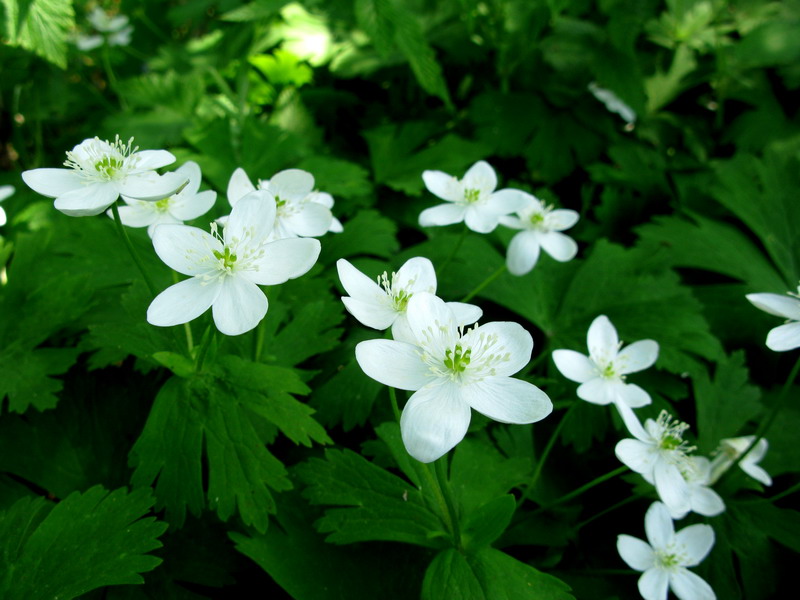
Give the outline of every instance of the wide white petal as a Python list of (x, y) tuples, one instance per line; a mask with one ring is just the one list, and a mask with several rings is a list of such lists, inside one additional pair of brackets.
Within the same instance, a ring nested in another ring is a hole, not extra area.
[(587, 338), (587, 343), (590, 353), (591, 358), (598, 364), (605, 364), (608, 360), (612, 359), (616, 356), (619, 343), (617, 332), (610, 320), (605, 315), (601, 315), (594, 319), (588, 331)]
[(452, 310), (446, 305), (444, 301), (430, 293), (420, 292), (412, 296), (408, 301), (406, 313), (414, 338), (420, 341), (427, 340), (426, 343), (437, 356), (444, 357), (446, 351), (452, 349), (452, 345), (458, 340), (458, 325)]
[(256, 284), (241, 277), (233, 276), (228, 276), (223, 278), (220, 292), (213, 304), (212, 311), (215, 324), (218, 330), (226, 335), (233, 336), (242, 334), (255, 328), (268, 312), (268, 302), (264, 293)]
[(230, 244), (234, 239), (245, 240), (248, 247), (253, 248), (263, 243), (272, 230), (275, 222), (276, 206), (274, 198), (269, 192), (262, 190), (256, 190), (238, 201), (227, 220), (223, 235), (226, 244)]
[(716, 596), (712, 588), (707, 582), (697, 575), (685, 569), (680, 568), (670, 574), (670, 586), (675, 596), (681, 600), (716, 600)]
[(766, 340), (766, 344), (768, 348), (774, 351), (788, 351), (800, 347), (800, 322), (792, 322), (774, 328), (769, 332)]
[(621, 374), (627, 374), (637, 372), (647, 368), (653, 365), (657, 359), (659, 350), (658, 344), (652, 340), (640, 340), (629, 345), (621, 350), (614, 361), (615, 371)]
[(655, 567), (644, 572), (638, 581), (638, 587), (640, 594), (644, 600), (667, 600), (669, 585), (669, 575), (665, 570)]
[(330, 209), (320, 204), (309, 202), (305, 202), (299, 211), (283, 216), (278, 217), (283, 223), (284, 227), (293, 232), (294, 235), (304, 237), (316, 237), (324, 235), (328, 230), (333, 219)]
[(531, 334), (516, 322), (491, 322), (471, 330), (463, 336), (463, 343), (472, 349), (471, 360), (476, 364), (493, 355), (500, 357), (507, 357), (505, 361), (499, 362), (493, 362), (493, 374), (500, 376), (509, 376), (516, 373), (528, 364), (532, 353), (533, 341)]
[(311, 173), (298, 169), (287, 169), (275, 174), (269, 181), (268, 188), (276, 198), (287, 200), (301, 201), (312, 192), (314, 185), (314, 178)]
[(314, 202), (322, 205), (331, 210), (334, 205), (334, 200), (331, 194), (325, 192), (313, 191), (306, 197), (306, 201), (310, 202)]
[(157, 226), (153, 234), (153, 244), (156, 252), (163, 262), (176, 271), (188, 275), (201, 275), (215, 270), (217, 261), (213, 255), (213, 251), (222, 252), (223, 246), (217, 239), (210, 234), (200, 229), (180, 224), (165, 224)]
[(676, 533), (675, 537), (677, 544), (682, 545), (684, 549), (685, 562), (681, 566), (690, 567), (698, 565), (707, 556), (714, 544), (715, 538), (714, 531), (711, 526), (704, 524), (696, 524), (684, 528)]
[(456, 302), (446, 302), (447, 306), (452, 310), (458, 325), (462, 327), (476, 322), (482, 317), (482, 309), (478, 306), (466, 303)]
[(550, 212), (546, 217), (545, 224), (547, 228), (553, 231), (562, 231), (570, 228), (578, 222), (580, 214), (573, 210), (567, 209), (558, 209)]
[(713, 489), (703, 485), (697, 485), (691, 487), (690, 499), (691, 509), (695, 513), (710, 517), (718, 515), (725, 511), (725, 504), (721, 497)]
[(770, 314), (794, 320), (800, 320), (800, 299), (789, 296), (770, 293), (755, 293), (746, 295), (746, 298), (756, 307)]
[(147, 311), (147, 320), (150, 324), (158, 326), (170, 326), (189, 322), (204, 313), (215, 301), (220, 291), (221, 287), (218, 280), (207, 283), (198, 278), (192, 278), (173, 285), (162, 292), (152, 301)]
[(10, 185), (0, 185), (0, 202), (11, 196), (15, 190), (14, 186)]
[(467, 431), (471, 416), (469, 406), (459, 398), (456, 385), (449, 381), (437, 381), (417, 391), (409, 400), (403, 410), (400, 423), (402, 439), (407, 450), (411, 456), (424, 463), (433, 462), (445, 454), (463, 439)]
[[(119, 216), (123, 225), (134, 228), (138, 228), (148, 226), (156, 222), (159, 216), (154, 203), (133, 200), (130, 204), (118, 207)], [(108, 216), (113, 217), (113, 214), (109, 209)]]
[(276, 285), (303, 275), (311, 269), (316, 262), (322, 246), (318, 240), (310, 238), (292, 238), (273, 241), (263, 246), (263, 255), (257, 260), (251, 261), (256, 270), (243, 271), (242, 275), (251, 281), (260, 285)]
[(135, 158), (135, 172), (151, 171), (171, 164), (176, 160), (175, 156), (171, 153), (165, 150), (146, 150), (135, 153), (131, 158)]
[(662, 502), (654, 502), (648, 509), (645, 516), (645, 528), (647, 539), (655, 551), (664, 550), (673, 541), (674, 535), (674, 525), (667, 508)]
[(625, 534), (620, 534), (617, 539), (617, 549), (621, 558), (632, 568), (639, 571), (644, 571), (654, 566), (654, 553), (650, 545), (638, 538)]
[(676, 465), (667, 463), (664, 459), (656, 461), (653, 471), (654, 483), (655, 487), (660, 499), (667, 507), (669, 511), (675, 514), (685, 514), (691, 509), (691, 505), (689, 487), (680, 471)]
[(766, 470), (750, 461), (746, 458), (739, 463), (743, 471), (758, 481), (767, 486), (772, 486), (772, 481), (771, 477)]
[(413, 257), (404, 263), (396, 273), (396, 281), (399, 286), (410, 291), (411, 293), (422, 292), (436, 293), (437, 281), (434, 267), (430, 260), (424, 257)]
[(461, 396), (472, 408), (490, 418), (503, 423), (525, 424), (539, 421), (549, 415), (552, 411), (552, 403), (546, 393), (531, 383), (510, 377), (496, 376), (490, 376), (478, 381), (465, 384), (461, 388)]
[(512, 229), (519, 230), (526, 228), (522, 221), (521, 221), (519, 217), (511, 215), (501, 215), (499, 218), (499, 223), (503, 225)]
[(368, 376), (385, 385), (401, 389), (415, 391), (420, 389), (432, 381), (428, 366), (421, 359), (419, 350), (415, 345), (400, 341), (380, 339), (363, 341), (356, 345), (355, 353), (357, 362)]
[(395, 317), (391, 325), (391, 331), (392, 339), (399, 341), (407, 342), (416, 346), (418, 343), (408, 322), (407, 315), (405, 312), (400, 313), (393, 311), (392, 312)]
[(74, 189), (56, 198), (53, 207), (67, 215), (78, 217), (99, 215), (118, 199), (118, 192), (116, 187), (112, 182), (106, 183), (96, 183)]
[(635, 472), (643, 474), (652, 472), (657, 456), (650, 445), (638, 440), (630, 439), (623, 439), (616, 444), (615, 453), (618, 459), (625, 465)]
[(23, 181), (32, 189), (38, 193), (50, 197), (55, 198), (75, 189), (80, 188), (84, 186), (84, 180), (74, 169), (52, 168), (41, 168), (25, 171), (21, 174)]
[(444, 200), (453, 201), (461, 200), (462, 190), (457, 178), (441, 171), (425, 170), (422, 175), (423, 181), (427, 189), (436, 196)]
[(330, 227), (329, 225), (328, 231), (332, 233), (341, 233), (344, 231), (342, 223), (336, 217), (332, 217)]
[(158, 175), (155, 172), (150, 171), (136, 175), (130, 175), (119, 183), (119, 192), (123, 195), (134, 199), (151, 201), (163, 199), (172, 195), (187, 181), (186, 177), (175, 172)]
[(461, 204), (444, 204), (428, 208), (421, 212), (419, 218), (419, 224), (424, 227), (437, 226), (444, 226), (461, 222), (465, 219), (466, 206)]
[(651, 404), (652, 400), (649, 394), (642, 388), (635, 384), (627, 384), (619, 382), (614, 388), (614, 392), (617, 397), (617, 401), (626, 404), (632, 408), (639, 408)]
[(187, 182), (186, 186), (181, 190), (180, 195), (192, 196), (196, 195), (199, 189), (202, 177), (201, 169), (197, 163), (193, 161), (188, 161), (174, 171), (178, 174), (186, 178)]
[(495, 229), (499, 223), (499, 215), (486, 207), (475, 204), (467, 206), (465, 211), (464, 220), (467, 227), (473, 231), (480, 233), (489, 233)]
[[(398, 312), (394, 310), (388, 302), (370, 301), (352, 297), (341, 297), (346, 308), (359, 322), (368, 327), (378, 330), (385, 330), (394, 324), (399, 316)], [(393, 339), (400, 339), (394, 332), (393, 328)], [(413, 340), (413, 334), (411, 334), (411, 340)]]
[(576, 391), (578, 397), (588, 402), (599, 405), (608, 405), (619, 399), (618, 389), (624, 384), (618, 381), (608, 380), (598, 377), (596, 377), (584, 383), (579, 386)]
[(497, 177), (493, 168), (486, 161), (478, 161), (467, 171), (462, 180), (463, 189), (476, 189), (490, 193), (496, 189), (497, 185)]
[(583, 383), (598, 377), (597, 369), (595, 365), (588, 357), (573, 350), (558, 349), (552, 352), (552, 358), (556, 366), (563, 376), (572, 381)]
[(194, 219), (208, 212), (213, 206), (216, 200), (217, 194), (215, 191), (208, 190), (192, 195), (187, 195), (183, 193), (174, 198), (169, 207), (169, 212), (177, 219), (181, 221), (186, 221)]
[(3, 208), (1, 206), (0, 208), (0, 226), (4, 226), (6, 224), (7, 220), (6, 214)]
[(571, 238), (557, 231), (539, 233), (539, 242), (542, 247), (551, 257), (560, 262), (566, 262), (571, 260), (576, 256), (578, 249), (577, 243)]
[(243, 168), (237, 168), (232, 174), (227, 187), (227, 197), (229, 202), (232, 207), (242, 198), (251, 192), (255, 191), (255, 187), (250, 180)]
[(533, 269), (538, 259), (540, 252), (540, 248), (538, 237), (534, 232), (525, 230), (518, 233), (513, 237), (509, 245), (506, 262), (507, 267), (510, 273), (517, 276), (525, 275)]
[(491, 194), (488, 203), (492, 211), (500, 215), (506, 215), (521, 210), (526, 204), (528, 194), (520, 190), (507, 188), (507, 189), (500, 190)]
[(339, 259), (336, 264), (340, 281), (346, 292), (353, 298), (367, 302), (377, 302), (379, 298), (387, 296), (386, 292), (378, 285), (376, 281), (370, 278), (353, 266), (350, 262), (345, 259)]

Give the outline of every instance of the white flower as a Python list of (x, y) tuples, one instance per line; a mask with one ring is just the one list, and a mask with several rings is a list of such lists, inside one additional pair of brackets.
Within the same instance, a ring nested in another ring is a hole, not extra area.
[(342, 230), (341, 223), (333, 217), (331, 210), (333, 199), (330, 194), (314, 192), (314, 177), (309, 173), (299, 169), (290, 169), (279, 172), (268, 180), (259, 180), (257, 189), (251, 182), (243, 169), (237, 168), (232, 175), (227, 188), (228, 200), (232, 207), (244, 196), (256, 189), (268, 191), (275, 199), (277, 207), (274, 229), (269, 239), (279, 239), (299, 237), (318, 237), (329, 231), (337, 232)]
[(221, 237), (217, 234), (216, 225), (212, 224), (213, 235), (197, 228), (178, 224), (162, 224), (155, 229), (153, 242), (156, 253), (172, 269), (192, 277), (168, 288), (156, 297), (148, 308), (147, 319), (152, 325), (167, 326), (185, 323), (199, 316), (211, 306), (216, 327), (225, 335), (237, 335), (253, 329), (264, 317), (268, 308), (267, 298), (258, 286), (279, 284), (302, 275), (314, 265), (320, 252), (319, 241), (311, 239), (291, 239), (266, 242), (275, 220), (275, 203), (267, 191), (257, 191), (242, 199), (232, 211)]
[(636, 113), (612, 91), (598, 86), (595, 82), (591, 82), (588, 86), (589, 91), (600, 101), (604, 104), (607, 110), (618, 115), (631, 127), (636, 121)]
[(179, 223), (199, 217), (209, 211), (216, 199), (216, 191), (208, 191), (198, 192), (202, 177), (200, 167), (195, 162), (189, 161), (174, 172), (184, 179), (188, 179), (188, 183), (175, 194), (157, 201), (146, 201), (130, 199), (124, 196), (122, 198), (126, 205), (119, 208), (120, 219), (124, 225), (135, 228), (142, 227), (148, 227), (148, 234), (152, 237), (156, 225), (167, 223)]
[[(718, 480), (719, 478), (753, 442), (755, 435), (724, 439), (720, 443), (718, 453), (714, 458), (711, 464), (711, 474), (710, 479), (712, 483)], [(739, 463), (743, 471), (756, 480), (767, 486), (772, 485), (772, 480), (769, 474), (758, 464), (764, 457), (768, 449), (768, 441), (762, 437), (753, 448)]]
[(770, 330), (767, 337), (766, 344), (768, 348), (774, 351), (787, 351), (800, 347), (800, 308), (800, 285), (797, 294), (789, 292), (787, 296), (769, 293), (758, 293), (745, 295), (747, 299), (756, 307), (770, 314), (788, 319), (786, 323)]
[(698, 565), (707, 556), (714, 544), (715, 538), (713, 528), (704, 524), (697, 524), (686, 527), (676, 533), (667, 509), (661, 502), (654, 502), (645, 515), (645, 527), (648, 543), (638, 538), (624, 534), (618, 535), (617, 548), (622, 559), (632, 568), (643, 573), (638, 582), (638, 588), (641, 595), (645, 600), (666, 600), (669, 588), (681, 600), (713, 600), (717, 597), (707, 582), (686, 568)]
[(133, 29), (127, 16), (119, 14), (113, 16), (107, 13), (101, 7), (96, 7), (87, 15), (87, 19), (94, 29), (106, 36), (78, 36), (76, 43), (80, 50), (88, 50), (100, 46), (105, 39), (110, 46), (119, 45), (129, 45)]
[(646, 419), (644, 429), (629, 406), (619, 406), (621, 415), (629, 431), (637, 439), (624, 439), (616, 444), (615, 453), (619, 460), (633, 471), (641, 474), (645, 480), (654, 485), (660, 498), (673, 514), (686, 514), (691, 509), (690, 490), (684, 474), (689, 472), (696, 466), (689, 454), (695, 449), (682, 438), (689, 425), (672, 419), (665, 410), (661, 412), (657, 420)]
[[(395, 273), (390, 277), (386, 271), (378, 278), (377, 283), (365, 275), (344, 259), (337, 260), (337, 268), (342, 285), (350, 296), (342, 297), (343, 302), (350, 313), (363, 324), (374, 329), (383, 330), (391, 327), (393, 339), (414, 343), (415, 339), (409, 325), (407, 315), (407, 305), (409, 300), (415, 293), (424, 292), (435, 294), (437, 285), (436, 277), (433, 265), (426, 257), (416, 257), (409, 260)], [(483, 315), (481, 309), (475, 305), (453, 302), (448, 304), (455, 314), (457, 325), (462, 326), (474, 323)]]
[(500, 223), (508, 227), (522, 231), (514, 236), (509, 246), (507, 258), (507, 266), (510, 273), (520, 276), (528, 273), (534, 268), (542, 248), (557, 261), (566, 262), (575, 257), (578, 249), (577, 244), (570, 238), (560, 232), (573, 226), (579, 219), (578, 212), (567, 209), (555, 209), (545, 205), (533, 195), (521, 192), (527, 203), (517, 211), (517, 216), (500, 216)]
[(472, 408), (492, 419), (506, 423), (530, 423), (543, 419), (553, 410), (549, 397), (533, 384), (509, 377), (529, 363), (533, 342), (530, 334), (517, 323), (496, 322), (474, 327), (464, 332), (459, 329), (454, 313), (440, 298), (426, 292), (417, 292), (408, 301), (408, 321), (417, 343), (380, 339), (361, 342), (356, 347), (356, 360), (368, 376), (386, 385), (414, 392), (403, 410), (400, 426), (403, 441), (410, 455), (422, 462), (431, 462), (442, 456), (464, 438), (470, 421)]
[(717, 492), (710, 488), (711, 480), (711, 463), (707, 458), (700, 456), (687, 456), (687, 468), (681, 471), (688, 487), (689, 505), (687, 511), (670, 511), (672, 519), (682, 519), (689, 511), (706, 516), (717, 516), (726, 510), (724, 502)]
[[(14, 186), (8, 185), (0, 186), (0, 202), (1, 202), (13, 194), (15, 190)], [(2, 207), (0, 207), (0, 226), (6, 225), (7, 220), (6, 213)]]
[(468, 170), (462, 180), (440, 171), (425, 170), (422, 175), (424, 183), (430, 192), (449, 203), (423, 210), (419, 217), (420, 226), (441, 226), (465, 222), (468, 228), (479, 233), (489, 233), (497, 227), (500, 217), (520, 209), (526, 203), (522, 191), (511, 189), (495, 190), (497, 186), (497, 179), (494, 169), (484, 161), (479, 161)]
[(25, 183), (36, 192), (55, 199), (54, 207), (69, 216), (90, 216), (102, 213), (122, 195), (134, 199), (151, 201), (162, 199), (176, 192), (187, 179), (176, 173), (158, 175), (154, 170), (174, 162), (175, 158), (170, 152), (163, 150), (152, 150), (140, 151), (132, 146), (133, 138), (124, 145), (117, 136), (114, 142), (102, 141), (97, 138), (87, 139), (67, 153), (66, 169), (56, 168), (40, 168), (23, 172), (22, 177)]
[(641, 340), (621, 349), (616, 329), (606, 316), (602, 315), (594, 319), (588, 331), (587, 342), (590, 354), (588, 357), (572, 350), (554, 350), (552, 357), (559, 371), (570, 380), (581, 383), (577, 390), (577, 395), (582, 399), (592, 403), (603, 405), (614, 403), (618, 405), (623, 404), (635, 408), (651, 404), (651, 399), (648, 393), (639, 386), (625, 382), (626, 375), (648, 368), (657, 360), (659, 346), (654, 340)]

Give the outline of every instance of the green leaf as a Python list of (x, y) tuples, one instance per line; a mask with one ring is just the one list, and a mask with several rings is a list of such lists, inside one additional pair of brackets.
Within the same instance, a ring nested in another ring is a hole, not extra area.
[(740, 435), (745, 424), (761, 412), (760, 390), (749, 383), (748, 371), (745, 365), (745, 357), (743, 351), (736, 351), (729, 357), (720, 354), (712, 382), (707, 373), (700, 372), (694, 376), (694, 390), (697, 409), (697, 422), (700, 453), (708, 453), (716, 449), (722, 439)]
[(325, 243), (325, 250), (321, 259), (327, 263), (331, 263), (340, 258), (346, 258), (361, 254), (367, 254), (384, 258), (389, 258), (395, 255), (399, 248), (396, 238), (397, 226), (394, 221), (381, 215), (377, 211), (368, 210), (360, 212), (345, 224), (343, 232), (327, 239)]
[(39, 56), (63, 69), (67, 67), (67, 43), (75, 25), (73, 8), (71, 0), (2, 0), (5, 10), (6, 21), (4, 35), (12, 46), (19, 46), (32, 51)]
[[(370, 180), (370, 175), (368, 170), (356, 163), (341, 159), (327, 156), (313, 156), (302, 160), (297, 167), (313, 174), (317, 189), (331, 194), (335, 198), (342, 197), (347, 199), (368, 196), (373, 193), (373, 186)], [(336, 215), (340, 212), (338, 204), (333, 210)]]
[(237, 22), (247, 22), (268, 19), (276, 15), (284, 5), (288, 4), (288, 0), (255, 0), (224, 13), (220, 18), (224, 21)]
[(63, 383), (52, 376), (64, 374), (76, 361), (79, 352), (75, 348), (21, 348), (19, 343), (4, 347), (0, 353), (0, 398), (8, 397), (8, 411), (22, 413), (32, 406), (41, 411), (55, 407), (58, 400), (56, 395), (63, 387)]
[(498, 550), (487, 548), (472, 555), (465, 555), (454, 549), (445, 550), (437, 555), (426, 572), (421, 595), (422, 600), (437, 600), (444, 598), (451, 600), (515, 600), (522, 597), (534, 600), (568, 600), (573, 598), (569, 593), (569, 587), (563, 582), (513, 558)]
[(342, 451), (326, 450), (324, 459), (312, 459), (296, 468), (301, 480), (308, 486), (304, 495), (314, 504), (340, 505), (347, 508), (326, 509), (325, 515), (317, 524), (317, 529), (322, 533), (328, 533), (327, 541), (340, 544), (376, 540), (404, 542), (432, 548), (442, 547), (445, 534), (441, 520), (428, 507), (421, 493), (415, 486), (377, 466), (349, 450)]
[(0, 593), (8, 600), (31, 600), (59, 598), (70, 599), (102, 586), (143, 583), (140, 573), (154, 569), (162, 560), (145, 553), (162, 546), (157, 538), (166, 530), (167, 525), (145, 516), (153, 502), (149, 490), (139, 490), (129, 493), (124, 488), (109, 492), (97, 485), (83, 493), (75, 492), (53, 507), (43, 499), (22, 499), (0, 516), (0, 573), (5, 573), (0, 582)]
[(462, 538), (465, 550), (469, 552), (474, 552), (493, 543), (506, 529), (510, 523), (516, 508), (516, 500), (513, 495), (508, 494), (499, 497), (487, 503), (474, 512), (468, 514), (464, 520)]
[[(383, 386), (371, 378), (366, 377), (351, 353), (350, 358), (335, 374), (313, 390), (311, 400), (318, 411), (318, 417), (324, 423), (329, 425), (341, 423), (342, 428), (347, 431), (365, 423), (371, 414), (375, 402)], [(342, 347), (342, 355), (346, 351)]]
[(194, 374), (195, 370), (194, 362), (184, 355), (172, 352), (163, 351), (153, 353), (153, 359), (171, 371), (176, 375), (180, 377), (188, 377)]

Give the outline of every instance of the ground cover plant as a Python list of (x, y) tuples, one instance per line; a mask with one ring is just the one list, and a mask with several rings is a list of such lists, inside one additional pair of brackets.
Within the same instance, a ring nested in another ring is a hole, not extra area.
[(452, 599), (775, 598), (791, 589), (800, 541), (800, 516), (793, 506), (800, 483), (798, 375), (800, 356), (800, 2), (756, 0), (380, 0), (128, 1), (2, 0), (0, 15), (0, 596), (7, 599), (292, 597), (301, 600), (396, 598)]

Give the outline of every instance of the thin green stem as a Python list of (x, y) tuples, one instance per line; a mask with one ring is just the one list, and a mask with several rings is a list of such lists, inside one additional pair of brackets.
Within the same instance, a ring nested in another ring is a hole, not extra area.
[(201, 341), (200, 350), (197, 357), (195, 365), (195, 372), (200, 372), (202, 368), (211, 343), (215, 336), (215, 332), (212, 325), (209, 323), (204, 333)]
[(781, 492), (770, 497), (753, 499), (753, 500), (745, 501), (742, 503), (750, 504), (754, 504), (773, 503), (783, 498), (793, 494), (800, 491), (800, 481), (794, 485)]
[(441, 277), (441, 274), (445, 271), (446, 267), (450, 264), (460, 249), (466, 237), (468, 230), (467, 226), (465, 225), (459, 237), (454, 246), (453, 250), (450, 255), (440, 266), (438, 270), (438, 276)]
[[(191, 358), (194, 346), (193, 340), (193, 336), (190, 324), (188, 322), (183, 324), (184, 331), (186, 339), (186, 343), (188, 352), (188, 356)], [(179, 281), (179, 277), (177, 272), (173, 270), (172, 273), (172, 279), (174, 284), (177, 284)]]
[(157, 289), (153, 283), (131, 241), (121, 221), (116, 200), (111, 206), (112, 215), (119, 234), (123, 240), (134, 262), (142, 275), (145, 282), (153, 296), (157, 295)]
[(112, 89), (117, 96), (121, 107), (125, 110), (127, 108), (125, 100), (118, 88), (118, 81), (111, 64), (109, 47), (107, 43), (104, 43), (101, 52), (103, 67), (111, 89)]
[(463, 298), (460, 302), (467, 302), (480, 292), (495, 280), (507, 270), (507, 266), (504, 262), (502, 265), (474, 289)]
[(615, 477), (627, 471), (628, 467), (622, 466), (593, 480), (582, 486), (546, 505), (542, 506), (531, 514), (536, 514), (552, 508), (575, 498), (581, 495), (587, 491), (606, 481)]
[(576, 529), (580, 529), (597, 519), (613, 511), (637, 500), (642, 497), (642, 494), (635, 494), (637, 495), (630, 496), (599, 512), (593, 515), (587, 519), (577, 524)]
[(452, 526), (452, 531), (454, 543), (456, 548), (461, 548), (461, 539), (458, 515), (449, 482), (447, 467), (448, 455), (446, 454), (435, 462), (435, 469), (437, 480), (447, 508)]
[(396, 420), (399, 424), (401, 417), (401, 412), (398, 405), (395, 388), (389, 386), (389, 395), (393, 413)]

